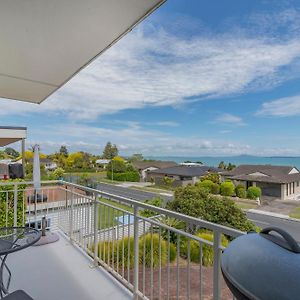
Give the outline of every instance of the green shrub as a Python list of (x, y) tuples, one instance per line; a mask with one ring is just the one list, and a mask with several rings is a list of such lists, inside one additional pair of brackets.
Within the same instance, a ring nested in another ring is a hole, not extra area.
[[(159, 197), (154, 198), (149, 200), (146, 200), (145, 203), (151, 205), (158, 207), (163, 207), (163, 202), (161, 198)], [(145, 209), (139, 213), (144, 217), (148, 217), (146, 218), (153, 216), (158, 214), (154, 211), (150, 209)]]
[[(202, 265), (205, 266), (212, 266), (213, 264), (213, 247), (205, 243), (202, 243)], [(190, 258), (192, 262), (199, 263), (200, 261), (200, 244), (199, 242), (194, 240), (190, 240)], [(206, 240), (210, 242), (213, 242), (214, 236), (213, 238), (213, 233), (208, 231), (197, 232), (196, 236), (202, 239)], [(186, 240), (181, 247), (181, 252), (185, 259), (186, 258), (188, 257), (188, 243)], [(228, 241), (224, 235), (222, 235), (221, 240), (221, 242), (222, 246), (227, 247), (228, 243)]]
[(212, 187), (214, 184), (214, 182), (210, 180), (206, 179), (208, 180), (205, 180), (201, 181), (196, 184), (198, 187), (207, 189), (210, 194), (212, 191)]
[[(158, 234), (151, 234), (149, 233), (144, 236), (140, 238), (139, 245), (139, 256), (140, 264), (144, 264), (144, 262), (147, 267), (151, 267), (151, 262), (152, 260), (152, 265), (154, 267), (158, 266), (160, 261), (161, 261), (161, 265), (165, 265), (167, 262), (167, 250), (167, 242), (161, 238), (160, 238)], [(151, 254), (151, 249), (152, 251), (153, 254)], [(160, 253), (161, 251), (160, 256), (159, 255), (159, 251)]]
[[(134, 240), (132, 236), (129, 240), (127, 236), (126, 238), (114, 242), (110, 241), (100, 242), (98, 244), (98, 257), (110, 264), (114, 263), (115, 265), (118, 262), (120, 269), (123, 265), (125, 269), (126, 268), (132, 268), (134, 264)], [(162, 266), (166, 264), (168, 260), (168, 245), (166, 241), (156, 233), (151, 234), (149, 233), (139, 238), (139, 263), (144, 265), (144, 261), (147, 267), (151, 267), (151, 258), (152, 260), (152, 266), (154, 267), (158, 266), (160, 261)], [(174, 244), (170, 243), (170, 254), (169, 261), (172, 262), (176, 259), (176, 248)], [(92, 252), (95, 250), (93, 245), (89, 247)], [(151, 249), (154, 252), (151, 256)]]
[(237, 185), (235, 189), (236, 196), (240, 198), (246, 198), (246, 194), (247, 195), (245, 186), (241, 185)]
[(220, 191), (221, 195), (226, 196), (233, 196), (235, 191), (235, 187), (233, 183), (230, 181), (227, 181), (223, 182), (220, 186)]
[(220, 193), (220, 185), (216, 183), (214, 183), (211, 188), (211, 193), (216, 195)]
[(192, 186), (190, 187), (181, 187), (175, 190), (175, 199), (167, 203), (167, 208), (171, 210), (215, 223), (245, 231), (249, 231), (255, 228), (254, 224), (248, 220), (244, 212), (237, 206), (233, 200), (226, 198), (221, 199), (218, 197), (212, 195), (208, 195), (207, 191), (198, 187)]
[[(0, 187), (0, 227), (13, 226), (14, 220), (14, 185), (4, 185)], [(22, 207), (27, 203), (23, 203), (24, 191), (26, 187), (23, 183), (18, 185), (17, 201), (17, 226), (23, 226), (23, 208), (26, 212), (26, 207)], [(17, 180), (9, 180), (5, 181), (6, 183), (19, 182), (23, 180), (15, 179)]]
[(135, 182), (139, 182), (140, 179), (139, 174), (137, 171), (131, 171), (119, 173), (112, 172), (114, 173), (110, 172), (112, 171), (107, 171), (107, 178), (111, 180), (120, 181), (126, 181)]
[(260, 188), (255, 186), (252, 186), (248, 188), (247, 193), (247, 198), (252, 199), (256, 199), (260, 197), (261, 195), (261, 190)]
[[(114, 262), (116, 265), (118, 260), (118, 262), (120, 267), (124, 266), (124, 268), (131, 267), (133, 267), (134, 259), (134, 241), (133, 237), (130, 238), (126, 237), (125, 238), (114, 242), (110, 241), (99, 242), (98, 245), (98, 257), (108, 263), (112, 264)], [(90, 246), (92, 253), (94, 250), (94, 246)]]

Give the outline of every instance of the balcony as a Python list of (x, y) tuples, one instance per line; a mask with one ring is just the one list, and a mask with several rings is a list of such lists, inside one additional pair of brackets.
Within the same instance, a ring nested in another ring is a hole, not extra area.
[[(107, 297), (111, 299), (233, 299), (225, 284), (220, 269), (220, 255), (223, 248), (221, 241), (222, 234), (234, 238), (244, 233), (239, 231), (136, 201), (97, 190), (61, 181), (43, 182), (40, 192), (42, 201), (32, 196), (34, 192), (31, 182), (1, 183), (0, 198), (4, 204), (5, 216), (2, 226), (31, 226), (39, 228), (42, 216), (47, 218), (49, 229), (58, 233), (60, 241), (42, 246), (33, 246), (8, 256), (8, 264), (12, 272), (12, 279), (10, 290), (23, 289), (35, 299), (103, 299)], [(213, 241), (206, 240), (193, 234), (195, 228), (208, 230), (213, 233)], [(203, 251), (211, 250), (213, 262), (213, 266), (206, 266), (203, 262)], [(147, 210), (149, 218), (140, 212)], [(179, 221), (181, 226), (175, 226)]]

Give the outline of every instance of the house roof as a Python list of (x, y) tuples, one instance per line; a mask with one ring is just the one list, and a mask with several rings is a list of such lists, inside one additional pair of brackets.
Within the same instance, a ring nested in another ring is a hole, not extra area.
[(178, 166), (177, 166), (166, 168), (150, 171), (149, 173), (168, 175), (170, 175), (192, 177), (204, 176), (206, 174), (210, 172), (215, 173), (221, 172), (220, 171), (220, 169), (214, 167), (204, 166), (186, 166), (180, 165)]
[(148, 168), (153, 167), (160, 169), (164, 168), (177, 166), (177, 163), (173, 161), (135, 161), (131, 163), (135, 168), (139, 170), (143, 170)]
[(28, 1), (11, 0), (7, 1), (0, 1), (0, 34), (1, 38), (0, 51), (0, 97), (36, 103), (40, 103), (62, 86), (87, 65), (109, 48), (127, 33), (136, 25), (162, 4), (166, 0), (71, 0), (56, 0), (48, 1), (32, 0)]
[(233, 170), (226, 172), (222, 172), (223, 175), (225, 175), (231, 179), (235, 180), (254, 181), (258, 182), (279, 183), (288, 183), (296, 181), (300, 181), (300, 174), (298, 169), (292, 166), (285, 166), (263, 165), (240, 165)]

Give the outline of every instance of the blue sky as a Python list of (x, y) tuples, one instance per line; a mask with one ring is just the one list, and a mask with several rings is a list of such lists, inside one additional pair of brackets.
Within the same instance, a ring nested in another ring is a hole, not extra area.
[(72, 151), (82, 150), (100, 154), (107, 140), (117, 144), (122, 154), (127, 155), (138, 152), (147, 155), (175, 155), (186, 156), (250, 154), (255, 155), (300, 155), (299, 123), (300, 109), (300, 1), (236, 0), (221, 1), (217, 0), (170, 0), (113, 47), (100, 57), (41, 105), (22, 103), (0, 99), (0, 118), (3, 125), (28, 126), (28, 145), (39, 143), (43, 151), (50, 154), (64, 144)]

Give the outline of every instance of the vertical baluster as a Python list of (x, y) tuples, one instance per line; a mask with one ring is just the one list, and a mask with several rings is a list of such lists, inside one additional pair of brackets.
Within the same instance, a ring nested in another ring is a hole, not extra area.
[(134, 299), (138, 300), (138, 294), (139, 266), (139, 224), (138, 213), (138, 209), (137, 205), (134, 205), (134, 274), (133, 278), (134, 290)]

